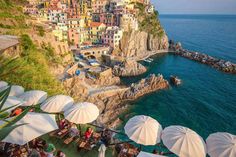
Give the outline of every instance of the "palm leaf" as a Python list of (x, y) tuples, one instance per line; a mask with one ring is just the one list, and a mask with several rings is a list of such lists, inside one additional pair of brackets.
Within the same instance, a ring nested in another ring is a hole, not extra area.
[(11, 88), (11, 84), (8, 88), (0, 92), (0, 110), (1, 110), (8, 97), (10, 93)]
[(23, 124), (18, 124), (20, 125), (16, 125), (2, 128), (1, 130), (0, 128), (0, 141), (2, 141), (11, 131), (20, 126), (25, 125)]
[(4, 113), (6, 111), (19, 105), (20, 104), (16, 104), (16, 105), (11, 106), (4, 109), (0, 110), (0, 115)]
[(10, 121), (9, 119), (9, 123), (5, 123), (4, 125), (0, 126), (0, 130), (3, 128), (11, 126), (21, 119), (28, 113), (31, 108), (29, 107), (27, 108), (19, 115), (15, 117), (13, 117)]

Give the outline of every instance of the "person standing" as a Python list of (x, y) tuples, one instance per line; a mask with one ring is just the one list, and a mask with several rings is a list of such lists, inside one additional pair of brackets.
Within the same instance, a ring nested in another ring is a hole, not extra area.
[(106, 148), (105, 144), (101, 144), (98, 150), (99, 152), (98, 157), (105, 157), (105, 154)]

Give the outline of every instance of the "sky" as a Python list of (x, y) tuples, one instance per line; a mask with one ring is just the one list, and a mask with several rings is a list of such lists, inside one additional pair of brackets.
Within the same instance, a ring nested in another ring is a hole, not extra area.
[(158, 10), (160, 14), (236, 14), (236, 0), (151, 0), (151, 1), (155, 6), (157, 10)]

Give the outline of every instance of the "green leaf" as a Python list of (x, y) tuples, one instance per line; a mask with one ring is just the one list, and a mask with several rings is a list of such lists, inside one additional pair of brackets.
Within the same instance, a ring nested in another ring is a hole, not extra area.
[(19, 115), (15, 117), (13, 117), (10, 121), (9, 119), (9, 123), (3, 124), (5, 125), (0, 126), (0, 129), (3, 128), (11, 126), (21, 119), (28, 113), (31, 108), (29, 107), (27, 108)]
[(11, 88), (11, 84), (9, 87), (1, 92), (0, 93), (0, 110), (1, 110), (8, 97), (10, 93)]
[(19, 105), (20, 104), (16, 104), (16, 105), (11, 106), (7, 108), (0, 110), (0, 115), (6, 111)]
[(5, 112), (1, 114), (0, 115), (0, 121), (7, 118), (9, 114), (10, 113)]
[(1, 130), (0, 128), (0, 141), (2, 141), (11, 131), (20, 126), (24, 125), (26, 124), (19, 124), (21, 125), (16, 125), (2, 128)]

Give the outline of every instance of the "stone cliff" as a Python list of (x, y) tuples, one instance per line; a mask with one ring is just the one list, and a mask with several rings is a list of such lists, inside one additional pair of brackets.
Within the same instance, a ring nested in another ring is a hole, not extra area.
[(157, 11), (149, 12), (147, 12), (146, 6), (142, 4), (138, 3), (135, 6), (136, 13), (135, 18), (137, 19), (138, 23), (138, 30), (131, 29), (124, 32), (119, 49), (120, 53), (123, 57), (132, 57), (136, 59), (140, 59), (144, 58), (148, 56), (154, 52), (159, 52), (159, 50), (167, 50), (169, 46), (168, 42), (168, 38), (161, 24), (159, 19), (159, 15)]
[(121, 41), (120, 48), (123, 57), (144, 57), (148, 55), (150, 53), (154, 51), (165, 50), (167, 50), (169, 46), (168, 42), (168, 38), (166, 34), (161, 37), (155, 37), (151, 34), (148, 33), (144, 31), (132, 31), (128, 33), (127, 31), (124, 35), (124, 36)]

